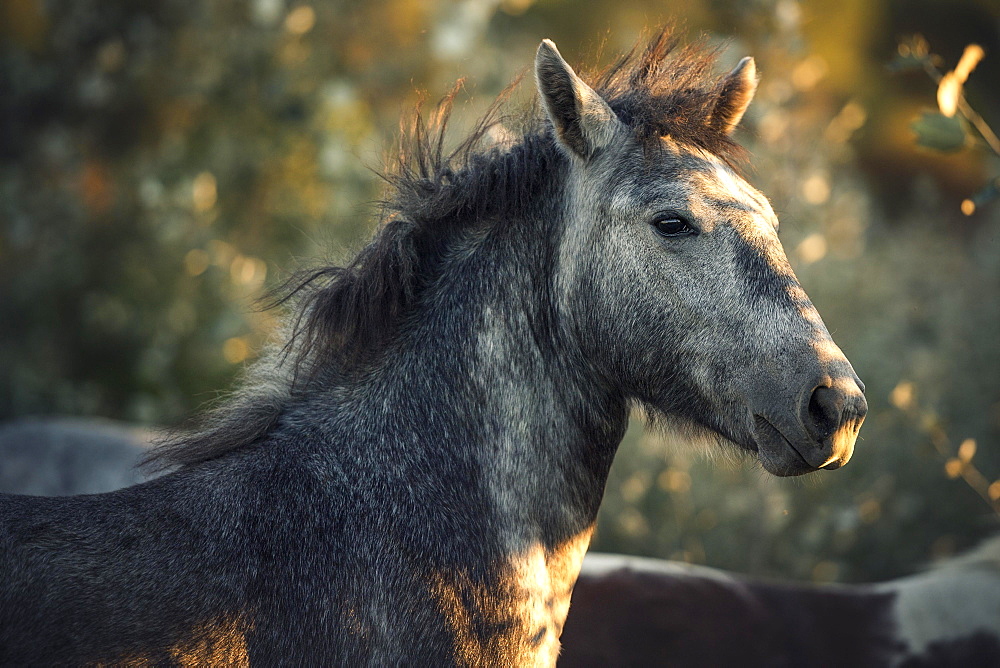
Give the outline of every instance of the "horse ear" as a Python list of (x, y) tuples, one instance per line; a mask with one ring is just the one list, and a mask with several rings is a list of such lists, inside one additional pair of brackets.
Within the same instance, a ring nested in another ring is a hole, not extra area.
[(725, 134), (731, 134), (739, 123), (751, 101), (757, 88), (757, 77), (755, 64), (753, 58), (745, 56), (723, 80), (720, 93), (710, 118), (709, 123)]
[(615, 114), (603, 99), (575, 73), (562, 57), (552, 41), (544, 39), (538, 48), (535, 61), (536, 84), (559, 141), (572, 152), (585, 159), (592, 157), (595, 153), (607, 147), (613, 141), (620, 123)]

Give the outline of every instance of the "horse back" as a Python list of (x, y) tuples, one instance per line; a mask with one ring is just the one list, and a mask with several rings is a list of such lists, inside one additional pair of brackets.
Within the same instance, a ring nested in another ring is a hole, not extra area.
[(436, 664), (452, 651), (452, 639), (418, 572), (406, 563), (408, 551), (384, 531), (388, 510), (379, 505), (382, 493), (370, 493), (371, 505), (360, 514), (336, 476), (278, 448), (228, 457), (108, 494), (61, 497), (0, 496), (0, 665), (127, 663), (230, 665), (296, 663), (339, 665), (386, 665), (416, 661)]
[[(185, 654), (192, 659), (219, 659), (238, 652), (246, 603), (246, 584), (255, 559), (238, 536), (239, 513), (234, 499), (212, 503), (192, 503), (192, 479), (178, 474), (107, 494), (64, 497), (0, 496), (0, 625), (0, 665), (176, 659)], [(220, 536), (230, 535), (233, 541), (219, 540)]]

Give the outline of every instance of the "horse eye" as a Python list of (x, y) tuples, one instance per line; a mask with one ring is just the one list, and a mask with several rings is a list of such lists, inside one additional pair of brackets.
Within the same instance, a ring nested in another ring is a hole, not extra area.
[(692, 235), (697, 233), (695, 229), (683, 218), (674, 214), (669, 214), (656, 217), (651, 224), (661, 236), (668, 237), (678, 237)]

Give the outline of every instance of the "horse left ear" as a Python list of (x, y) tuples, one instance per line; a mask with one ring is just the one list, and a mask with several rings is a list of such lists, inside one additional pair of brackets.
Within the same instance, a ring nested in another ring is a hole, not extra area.
[(752, 57), (745, 57), (736, 66), (723, 80), (718, 98), (708, 123), (727, 135), (732, 133), (741, 120), (753, 97), (757, 87), (757, 76), (755, 64)]
[(612, 143), (621, 124), (616, 115), (601, 96), (583, 81), (564, 60), (553, 42), (547, 39), (538, 46), (535, 62), (535, 73), (538, 90), (561, 145), (571, 152), (586, 160)]

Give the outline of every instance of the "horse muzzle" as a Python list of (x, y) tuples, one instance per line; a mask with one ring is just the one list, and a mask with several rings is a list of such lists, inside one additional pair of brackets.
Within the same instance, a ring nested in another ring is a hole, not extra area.
[(754, 411), (753, 436), (761, 463), (768, 472), (780, 476), (800, 475), (822, 469), (831, 470), (843, 466), (851, 458), (859, 430), (868, 410), (861, 381), (852, 374), (834, 379), (827, 377), (809, 385), (810, 389), (800, 396), (793, 411), (781, 410), (777, 407), (765, 405)]

